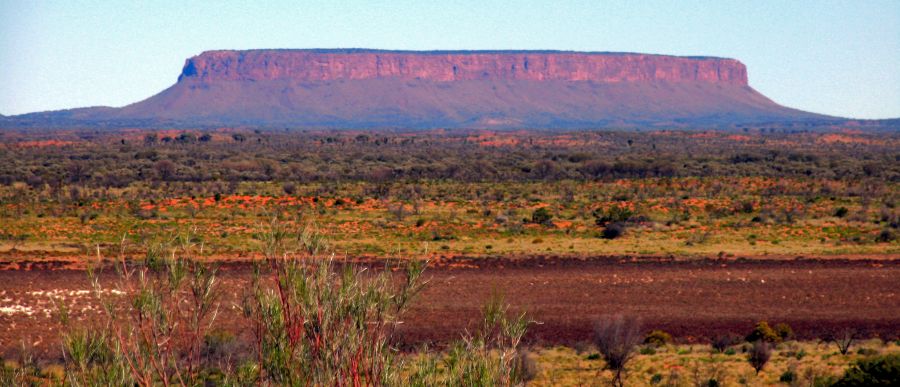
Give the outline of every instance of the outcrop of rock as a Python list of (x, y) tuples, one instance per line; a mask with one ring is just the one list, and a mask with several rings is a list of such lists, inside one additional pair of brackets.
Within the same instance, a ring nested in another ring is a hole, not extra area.
[(356, 50), (255, 50), (251, 51), (210, 51), (187, 60), (179, 80), (195, 78), (203, 82), (280, 80), (313, 81), (384, 79), (426, 80), (444, 82), (468, 80), (498, 80), (632, 82), (664, 81), (673, 82), (711, 82), (747, 86), (747, 68), (737, 60), (705, 57), (679, 57), (656, 55), (565, 52), (534, 52), (520, 51), (498, 52), (467, 52), (453, 51), (411, 52)]
[(564, 129), (617, 127), (717, 127), (753, 124), (822, 122), (833, 118), (782, 107), (749, 87), (746, 67), (737, 60), (711, 57), (683, 57), (643, 54), (543, 51), (397, 51), (350, 49), (346, 50), (278, 50), (210, 51), (188, 59), (175, 85), (143, 101), (121, 108), (91, 108), (17, 116), (14, 120), (25, 125), (51, 124), (57, 126), (155, 126), (178, 127), (215, 126), (250, 126), (288, 128), (533, 128)]

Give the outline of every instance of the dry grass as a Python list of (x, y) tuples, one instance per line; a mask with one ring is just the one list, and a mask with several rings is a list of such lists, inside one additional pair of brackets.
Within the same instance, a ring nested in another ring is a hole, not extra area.
[[(686, 178), (672, 180), (673, 188), (664, 187), (660, 179), (637, 179), (608, 182), (510, 183), (501, 185), (478, 183), (433, 182), (423, 185), (420, 198), (413, 200), (368, 198), (365, 184), (345, 184), (323, 197), (314, 194), (323, 187), (314, 184), (297, 186), (297, 195), (287, 197), (276, 183), (242, 183), (238, 190), (245, 193), (214, 198), (205, 196), (144, 200), (136, 206), (121, 199), (88, 201), (81, 209), (49, 202), (13, 203), (0, 208), (0, 253), (10, 257), (18, 254), (81, 255), (92, 254), (97, 245), (113, 245), (125, 234), (137, 243), (144, 235), (194, 228), (208, 246), (225, 255), (258, 249), (260, 243), (252, 230), (267, 215), (277, 214), (297, 226), (312, 220), (319, 224), (341, 254), (382, 256), (390, 253), (415, 254), (426, 250), (441, 255), (469, 255), (547, 254), (562, 255), (607, 254), (699, 256), (773, 256), (900, 255), (900, 238), (891, 242), (878, 242), (877, 234), (888, 227), (882, 219), (885, 214), (895, 216), (898, 209), (886, 207), (896, 194), (896, 186), (889, 186), (883, 203), (863, 203), (860, 198), (847, 196), (798, 198), (790, 194), (767, 196), (761, 191), (776, 183), (788, 186), (828, 185), (824, 182), (759, 178), (748, 181), (742, 178), (712, 180)], [(611, 240), (601, 238), (592, 210), (618, 206), (631, 208), (645, 220), (629, 225), (624, 236)], [(550, 208), (554, 227), (528, 223), (536, 208)], [(835, 208), (847, 207), (851, 216), (840, 218), (833, 216)], [(745, 203), (754, 203), (749, 213), (739, 209)], [(396, 209), (403, 205), (405, 216), (396, 216)], [(479, 198), (471, 192), (495, 192)], [(86, 212), (97, 215), (92, 218), (80, 218)], [(574, 192), (569, 198), (562, 191)]]
[[(723, 386), (745, 385), (758, 386), (780, 384), (779, 380), (786, 371), (792, 370), (798, 379), (802, 381), (814, 377), (840, 376), (851, 362), (866, 356), (858, 353), (859, 349), (872, 350), (880, 354), (900, 353), (900, 345), (894, 342), (883, 342), (879, 340), (869, 340), (858, 343), (849, 355), (841, 355), (833, 343), (799, 342), (788, 342), (780, 344), (773, 350), (772, 358), (763, 370), (757, 375), (747, 360), (747, 354), (741, 352), (742, 345), (734, 346), (735, 354), (714, 353), (710, 347), (705, 345), (671, 345), (657, 349), (655, 354), (639, 354), (629, 364), (626, 385), (632, 386), (672, 385), (681, 386), (694, 386), (714, 378)], [(611, 371), (601, 371), (604, 362), (589, 355), (596, 353), (592, 350), (580, 354), (567, 346), (534, 350), (541, 370), (532, 386), (607, 386), (612, 377)], [(654, 376), (659, 380), (653, 384)]]

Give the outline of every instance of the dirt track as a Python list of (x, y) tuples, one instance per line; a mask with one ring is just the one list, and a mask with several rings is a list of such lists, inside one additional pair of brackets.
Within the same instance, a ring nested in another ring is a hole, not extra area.
[[(536, 258), (515, 260), (502, 259), (455, 261), (453, 265), (430, 268), (427, 272), (428, 285), (411, 309), (401, 331), (404, 343), (415, 345), (427, 342), (441, 342), (458, 337), (478, 317), (482, 303), (496, 292), (503, 293), (508, 302), (537, 322), (530, 327), (529, 341), (540, 344), (571, 343), (590, 338), (594, 320), (605, 314), (621, 313), (640, 317), (647, 329), (665, 329), (686, 342), (725, 333), (745, 333), (759, 320), (789, 323), (801, 338), (820, 337), (843, 327), (853, 327), (867, 334), (889, 338), (898, 337), (900, 329), (900, 261), (820, 260), (768, 261), (751, 260), (672, 262), (650, 260), (632, 261), (615, 258), (569, 259)], [(85, 308), (92, 304), (92, 296), (86, 292), (89, 283), (83, 270), (0, 270), (0, 354), (20, 347), (22, 341), (33, 343), (40, 353), (58, 347), (49, 292), (65, 295), (75, 316), (88, 318), (95, 312)], [(226, 311), (221, 320), (233, 330), (242, 327), (236, 311), (229, 312), (246, 286), (250, 271), (246, 263), (222, 266), (221, 277), (228, 294), (223, 301)]]

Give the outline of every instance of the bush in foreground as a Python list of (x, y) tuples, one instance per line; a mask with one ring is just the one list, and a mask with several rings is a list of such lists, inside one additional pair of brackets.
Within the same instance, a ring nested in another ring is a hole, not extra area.
[(254, 278), (253, 295), (245, 301), (244, 312), (254, 329), (257, 379), (266, 383), (281, 385), (338, 385), (348, 382), (379, 385), (390, 384), (399, 378), (399, 363), (391, 346), (394, 331), (410, 300), (422, 288), (419, 279), (425, 264), (414, 261), (407, 265), (400, 283), (396, 286), (390, 270), (374, 273), (349, 265), (337, 268), (332, 256), (320, 256), (325, 247), (320, 238), (308, 233), (302, 234), (298, 244), (281, 226), (275, 225), (264, 236), (266, 268), (259, 267)]
[[(91, 271), (96, 296), (103, 305), (105, 321), (100, 327), (76, 326), (70, 322), (64, 305), (59, 306), (64, 329), (62, 336), (66, 372), (61, 372), (65, 385), (355, 385), (518, 385), (536, 377), (537, 364), (519, 345), (528, 325), (524, 314), (512, 315), (499, 296), (485, 306), (482, 328), (452, 345), (447, 354), (418, 353), (418, 361), (406, 362), (396, 349), (394, 333), (404, 311), (424, 284), (420, 279), (426, 265), (420, 261), (409, 261), (399, 273), (336, 262), (333, 255), (326, 254), (327, 244), (316, 232), (290, 233), (276, 222), (260, 236), (266, 260), (255, 267), (255, 275), (241, 308), (255, 339), (252, 350), (234, 351), (233, 336), (216, 328), (220, 290), (215, 269), (194, 259), (190, 235), (176, 240), (180, 242), (150, 246), (145, 260), (133, 264), (121, 259), (115, 288), (101, 286), (100, 275)], [(27, 378), (0, 370), (0, 381), (22, 382)]]
[(202, 355), (204, 338), (217, 317), (219, 292), (216, 269), (192, 259), (196, 247), (190, 234), (147, 247), (146, 258), (141, 263), (129, 264), (122, 258), (117, 269), (119, 276), (115, 286), (107, 288), (101, 284), (99, 272), (89, 271), (95, 294), (101, 304), (105, 323), (102, 328), (71, 326), (65, 306), (59, 303), (60, 319), (66, 329), (62, 336), (66, 368), (65, 376), (68, 384), (79, 385), (152, 385), (158, 383), (165, 385), (193, 385), (201, 382), (201, 371), (206, 365)]
[(427, 353), (418, 363), (413, 365), (414, 374), (402, 385), (429, 386), (511, 386), (526, 382), (536, 376), (537, 366), (527, 353), (519, 348), (519, 344), (525, 333), (528, 323), (524, 314), (512, 315), (501, 297), (495, 296), (483, 307), (483, 319), (480, 329), (453, 344), (438, 366), (438, 357)]
[(844, 375), (833, 386), (840, 387), (873, 386), (896, 386), (900, 385), (900, 354), (892, 354), (883, 356), (868, 358), (854, 362), (846, 371)]

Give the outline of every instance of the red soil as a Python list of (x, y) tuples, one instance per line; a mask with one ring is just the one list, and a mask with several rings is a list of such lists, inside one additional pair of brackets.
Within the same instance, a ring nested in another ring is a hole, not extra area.
[[(800, 338), (816, 338), (845, 327), (852, 327), (865, 334), (894, 339), (900, 332), (900, 260), (730, 260), (672, 261), (608, 257), (587, 259), (532, 258), (528, 259), (479, 259), (444, 261), (426, 271), (428, 284), (409, 312), (400, 332), (403, 343), (412, 346), (428, 342), (440, 344), (459, 337), (467, 326), (474, 326), (484, 302), (495, 292), (500, 292), (516, 311), (525, 311), (535, 323), (529, 328), (528, 341), (539, 344), (569, 344), (590, 339), (594, 322), (602, 315), (621, 313), (640, 317), (647, 329), (664, 329), (683, 341), (699, 341), (718, 334), (747, 332), (756, 321), (787, 322)], [(17, 351), (23, 341), (34, 345), (37, 353), (52, 356), (59, 348), (52, 300), (45, 292), (55, 290), (75, 291), (89, 289), (86, 273), (79, 270), (49, 270), (54, 265), (24, 265), (32, 270), (0, 270), (0, 309), (17, 305), (28, 308), (33, 314), (0, 312), (0, 354)], [(223, 263), (220, 276), (225, 293), (220, 324), (229, 330), (246, 331), (238, 310), (231, 307), (239, 303), (251, 272), (247, 263)], [(75, 320), (89, 321), (97, 316), (95, 311), (81, 311), (85, 306), (97, 304), (90, 294), (66, 296)]]

